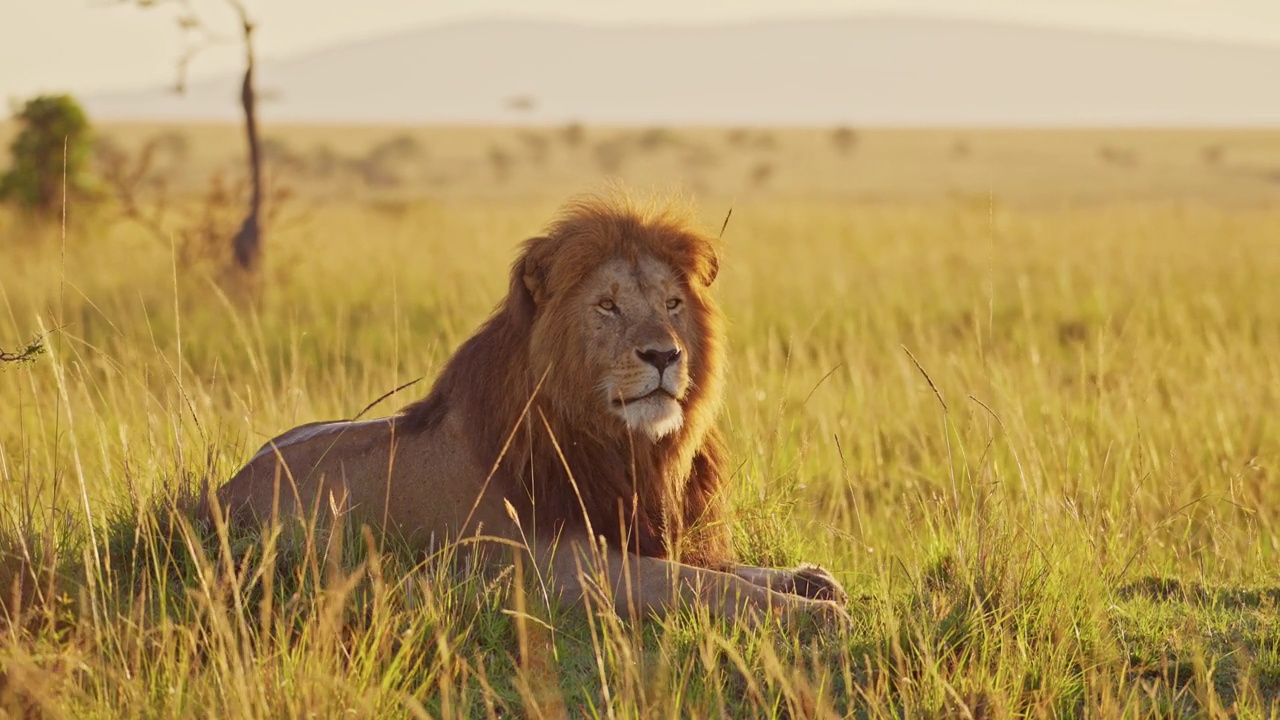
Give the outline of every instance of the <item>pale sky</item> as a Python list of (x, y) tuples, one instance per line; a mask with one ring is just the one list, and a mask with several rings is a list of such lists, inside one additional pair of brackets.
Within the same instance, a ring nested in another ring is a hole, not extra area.
[[(926, 17), (971, 17), (1142, 33), (1280, 45), (1280, 0), (244, 0), (259, 24), (259, 54), (276, 59), (342, 42), (428, 24), (477, 18), (538, 17), (596, 23), (688, 24), (775, 18), (870, 14), (907, 14)], [(165, 5), (147, 11), (112, 4), (118, 0), (0, 0), (0, 102), (41, 92), (64, 91), (85, 94), (106, 90), (143, 88), (171, 82), (181, 46), (173, 14)], [(192, 78), (221, 73), (239, 66), (239, 50), (233, 46), (204, 53), (193, 64)], [(224, 0), (191, 0), (224, 31), (235, 33)]]

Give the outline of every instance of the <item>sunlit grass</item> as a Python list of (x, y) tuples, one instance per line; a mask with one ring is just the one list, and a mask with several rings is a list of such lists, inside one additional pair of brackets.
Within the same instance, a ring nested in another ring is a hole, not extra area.
[[(956, 202), (877, 206), (777, 200), (735, 204), (718, 289), (731, 323), (730, 393), (724, 418), (735, 460), (735, 545), (748, 562), (828, 564), (854, 596), (849, 633), (737, 628), (690, 613), (632, 628), (596, 608), (545, 607), (528, 576), (456, 577), (443, 557), (422, 561), (361, 528), (290, 525), (267, 537), (197, 523), (189, 505), (201, 483), (219, 484), (267, 437), (301, 422), (351, 416), (384, 392), (421, 376), (426, 379), (376, 408), (385, 413), (423, 393), (444, 360), (499, 300), (515, 243), (537, 231), (554, 206), (544, 203), (416, 203), (388, 213), (352, 204), (314, 209), (303, 226), (272, 239), (270, 281), (260, 305), (246, 305), (174, 267), (167, 249), (125, 227), (72, 226), (64, 257), (56, 232), (37, 239), (10, 218), (0, 225), (0, 348), (46, 333), (49, 352), (32, 365), (0, 367), (0, 491), (5, 535), (0, 573), (9, 614), (0, 637), (0, 701), (7, 712), (76, 717), (109, 716), (597, 716), (1157, 716), (1231, 709), (1260, 717), (1280, 711), (1280, 474), (1280, 210), (1138, 203), (1057, 210)], [(705, 205), (706, 225), (717, 228), (728, 206)]]

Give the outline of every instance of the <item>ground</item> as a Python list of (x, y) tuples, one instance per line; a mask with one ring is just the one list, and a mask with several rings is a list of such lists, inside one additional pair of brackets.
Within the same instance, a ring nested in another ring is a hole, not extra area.
[[(502, 128), (474, 129), (273, 128), (273, 187), (284, 187), (267, 241), (268, 269), (256, 291), (220, 273), (217, 213), (206, 184), (221, 169), (234, 210), (236, 129), (123, 126), (102, 131), (128, 155), (154, 137), (169, 137), (136, 193), (156, 227), (123, 218), (116, 188), (104, 180), (99, 202), (69, 208), (65, 228), (0, 210), (0, 349), (15, 350), (43, 334), (49, 351), (28, 364), (0, 366), (0, 582), (0, 712), (54, 717), (545, 716), (743, 717), (1276, 716), (1280, 707), (1280, 224), (1280, 132), (1088, 132)], [(760, 564), (824, 563), (851, 591), (851, 629), (734, 627), (691, 613), (632, 627), (605, 612), (546, 606), (527, 571), (458, 582), (440, 558), (423, 562), (368, 530), (287, 528), (268, 538), (193, 524), (188, 499), (200, 483), (222, 481), (268, 436), (306, 421), (352, 416), (391, 388), (425, 377), (369, 412), (386, 413), (422, 394), (444, 360), (500, 299), (516, 242), (536, 232), (565, 193), (591, 188), (607, 172), (641, 184), (686, 184), (717, 231), (732, 207), (718, 289), (731, 323), (730, 392), (723, 419), (734, 460), (735, 547), (746, 560)], [(168, 214), (153, 212), (165, 186)]]

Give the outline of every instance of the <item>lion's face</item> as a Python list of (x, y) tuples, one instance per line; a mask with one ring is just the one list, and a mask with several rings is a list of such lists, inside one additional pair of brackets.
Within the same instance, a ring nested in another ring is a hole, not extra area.
[(689, 296), (676, 274), (662, 262), (645, 255), (634, 264), (616, 257), (595, 269), (573, 295), (574, 310), (581, 319), (583, 349), (590, 376), (579, 379), (590, 386), (589, 393), (629, 429), (657, 440), (679, 430), (685, 419), (682, 405), (690, 387), (690, 333), (695, 331), (690, 317)]
[(529, 382), (533, 383), (559, 433), (567, 428), (598, 440), (619, 440), (628, 435), (655, 441), (667, 439), (684, 448), (684, 440), (700, 442), (718, 409), (721, 377), (721, 323), (719, 310), (710, 289), (718, 270), (717, 240), (696, 230), (679, 208), (644, 210), (597, 201), (583, 201), (571, 206), (540, 236), (527, 240), (512, 270), (507, 316), (527, 328)]

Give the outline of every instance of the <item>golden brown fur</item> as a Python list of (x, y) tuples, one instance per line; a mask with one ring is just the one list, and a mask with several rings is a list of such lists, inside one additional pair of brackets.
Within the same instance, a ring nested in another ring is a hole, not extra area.
[[(722, 502), (727, 473), (724, 444), (715, 425), (723, 387), (723, 320), (710, 290), (718, 270), (718, 240), (694, 227), (687, 210), (642, 208), (623, 198), (586, 198), (570, 203), (542, 236), (526, 241), (512, 269), (507, 296), (484, 325), (456, 351), (427, 396), (392, 417), (361, 423), (323, 423), (300, 427), (272, 441), (218, 492), (218, 501), (238, 515), (268, 516), (331, 504), (397, 530), (419, 544), (480, 534), (526, 543), (562, 593), (576, 598), (598, 585), (618, 605), (660, 611), (680, 602), (699, 601), (730, 617), (745, 609), (843, 615), (831, 600), (844, 595), (831, 576), (811, 567), (790, 571), (734, 566)], [(606, 553), (597, 553), (587, 537), (603, 538)]]

